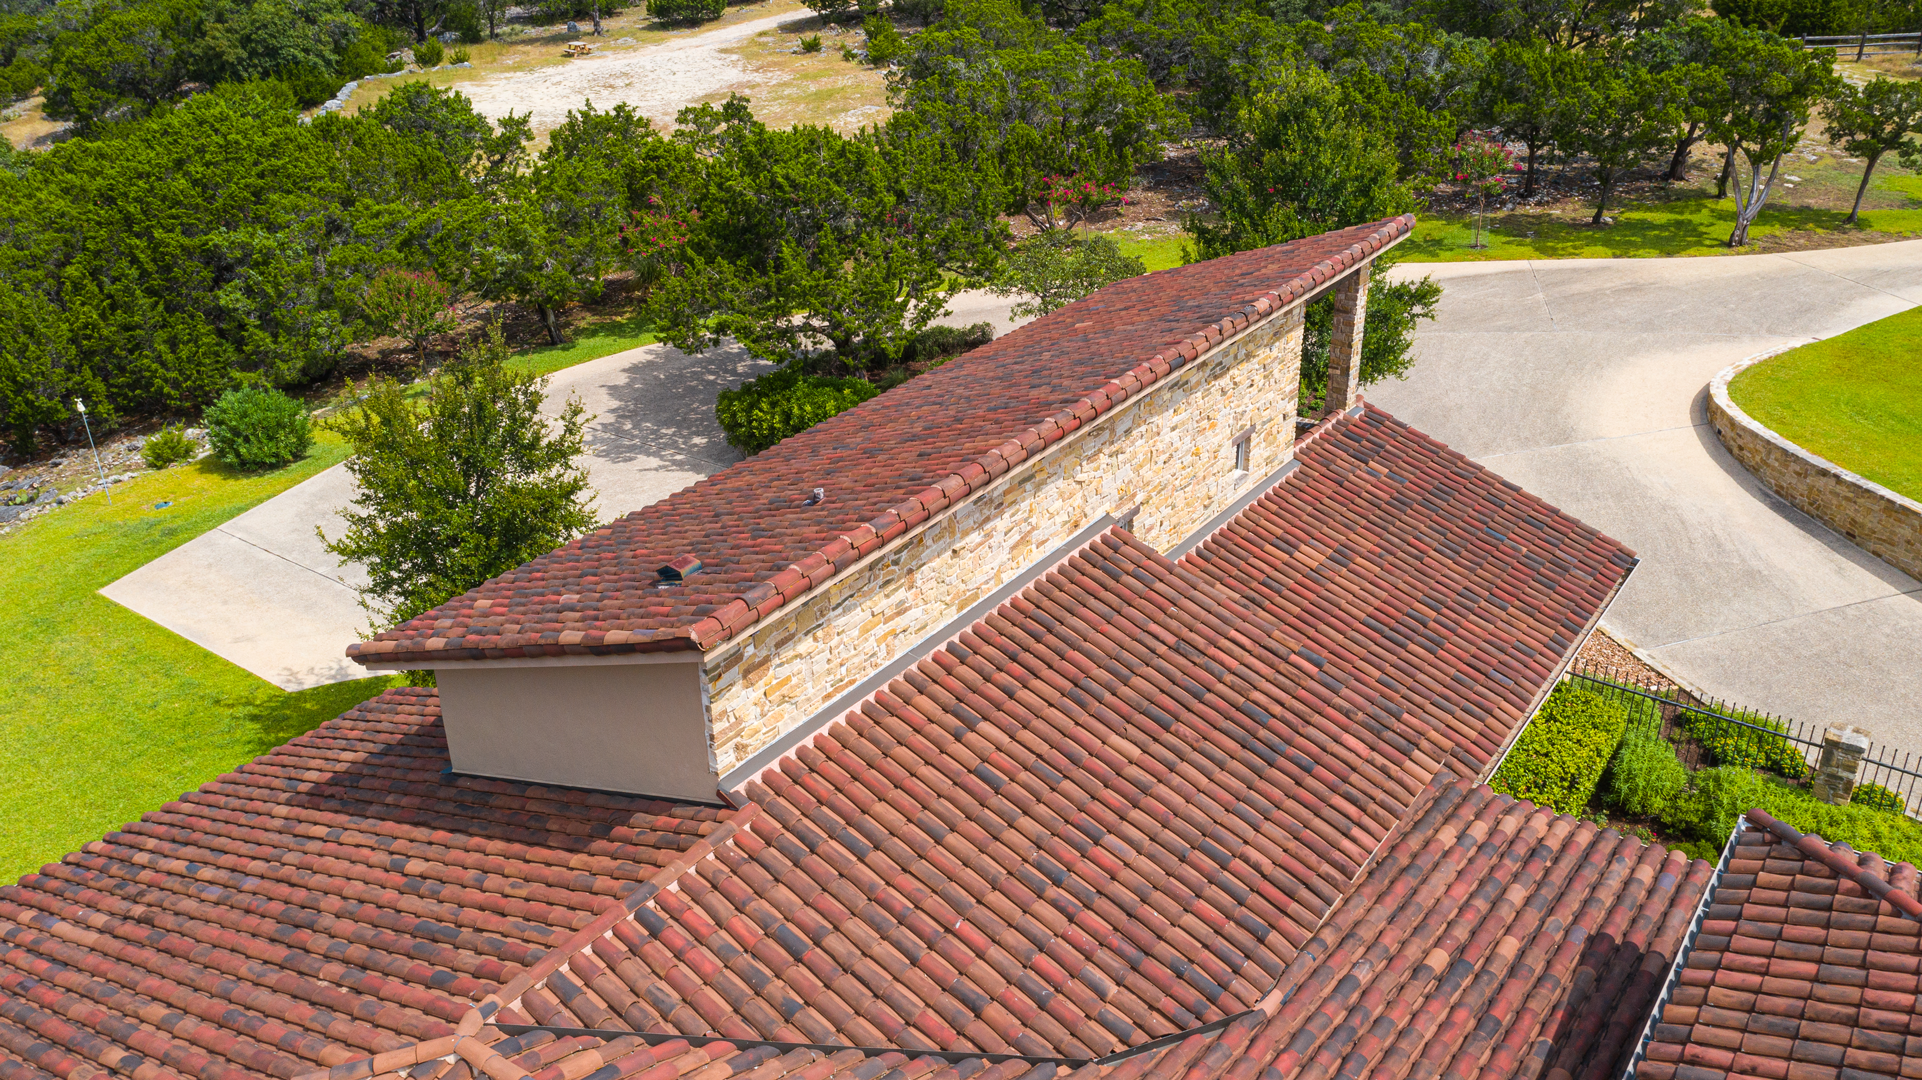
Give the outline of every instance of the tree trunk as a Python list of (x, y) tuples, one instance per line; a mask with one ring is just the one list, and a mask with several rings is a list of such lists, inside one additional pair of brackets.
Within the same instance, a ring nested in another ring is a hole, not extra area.
[(1597, 208), (1593, 217), (1591, 224), (1600, 227), (1604, 222), (1604, 217), (1607, 200), (1612, 184), (1612, 170), (1600, 170), (1599, 175), (1601, 183), (1601, 190)]
[(1784, 126), (1783, 149), (1774, 157), (1767, 182), (1758, 188), (1759, 164), (1751, 159), (1751, 171), (1748, 200), (1739, 206), (1735, 228), (1728, 243), (1728, 247), (1738, 247), (1747, 245), (1750, 226), (1765, 204), (1779, 173), (1780, 165), (1789, 148), (1786, 137), (1791, 122), (1785, 120)]
[(1858, 223), (1860, 205), (1863, 199), (1874, 169), (1879, 159), (1880, 153), (1868, 156), (1864, 171), (1849, 215), (1845, 218), (1844, 225), (1853, 225)]
[(1726, 198), (1729, 183), (1732, 177), (1736, 147), (1732, 145), (1727, 148), (1723, 167), (1717, 181), (1717, 199)]
[(1692, 147), (1699, 137), (1700, 121), (1691, 123), (1686, 133), (1677, 144), (1673, 152), (1667, 173), (1666, 179), (1672, 182), (1688, 180), (1688, 166)]
[(552, 307), (536, 304), (536, 310), (542, 319), (547, 332), (550, 344), (555, 345), (563, 344), (558, 328), (555, 311)]
[(600, 8), (598, 2), (591, 5), (590, 11), (593, 27), (593, 34), (600, 37), (603, 33), (601, 14)]

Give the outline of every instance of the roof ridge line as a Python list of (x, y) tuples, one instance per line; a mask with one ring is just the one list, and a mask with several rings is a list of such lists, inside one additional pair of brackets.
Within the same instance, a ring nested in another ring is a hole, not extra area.
[(839, 574), (845, 567), (885, 546), (938, 513), (991, 484), (1042, 449), (1065, 438), (1070, 432), (1114, 409), (1257, 322), (1282, 311), (1363, 260), (1371, 258), (1413, 232), (1414, 214), (1408, 213), (1386, 220), (1381, 228), (1275, 290), (1266, 292), (1236, 312), (1161, 350), (1114, 380), (1020, 432), (1001, 444), (867, 522), (839, 532), (825, 544), (690, 626), (686, 638), (703, 651), (731, 638)]
[(638, 888), (599, 915), (504, 986), (475, 1003), (457, 1024), (456, 1033), (296, 1076), (294, 1080), (362, 1080), (454, 1054), (466, 1060), (476, 1072), (498, 1080), (522, 1080), (531, 1074), (476, 1038), (501, 1010), (509, 1007), (565, 963), (671, 885), (762, 812), (758, 804), (750, 803)]
[[(1872, 898), (1889, 903), (1904, 917), (1913, 921), (1922, 921), (1922, 902), (1836, 851), (1817, 834), (1804, 834), (1759, 808), (1752, 808), (1744, 816), (1748, 822), (1769, 832), (1793, 846), (1806, 857), (1821, 863), (1861, 888)], [(1876, 853), (1872, 853), (1887, 866), (1888, 862)]]

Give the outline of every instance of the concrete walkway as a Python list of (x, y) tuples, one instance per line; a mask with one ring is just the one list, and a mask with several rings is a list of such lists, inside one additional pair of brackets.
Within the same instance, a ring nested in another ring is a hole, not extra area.
[[(344, 467), (335, 466), (102, 588), (102, 594), (287, 691), (366, 676), (367, 672), (344, 657), (345, 646), (361, 637), (370, 621), (356, 590), (367, 582), (363, 568), (334, 559), (314, 531), (317, 524), (331, 539), (345, 530), (337, 511), (350, 504), (354, 486)], [(596, 509), (604, 522), (647, 505), (739, 460), (712, 416), (715, 394), (769, 368), (734, 347), (690, 356), (665, 345), (652, 345), (591, 361), (555, 373), (549, 385), (550, 410), (573, 393), (593, 415), (585, 464), (598, 495)]]
[(1406, 265), (1401, 273), (1430, 273), (1445, 286), (1437, 320), (1417, 333), (1418, 362), (1409, 381), (1373, 386), (1368, 399), (1633, 547), (1643, 560), (1603, 624), (1674, 674), (1708, 693), (1804, 721), (1860, 723), (1890, 745), (1922, 751), (1922, 586), (1769, 493), (1727, 454), (1705, 419), (1705, 386), (1717, 371), (1748, 356), (1833, 335), (1922, 303), (1922, 241), (1877, 246), (1745, 257)]

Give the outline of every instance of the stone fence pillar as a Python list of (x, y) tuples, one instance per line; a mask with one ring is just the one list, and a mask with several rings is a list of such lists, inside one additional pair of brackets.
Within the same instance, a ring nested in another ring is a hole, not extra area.
[(1366, 302), (1372, 263), (1371, 259), (1361, 262), (1347, 277), (1336, 284), (1333, 291), (1334, 316), (1331, 329), (1326, 391), (1321, 417), (1326, 417), (1345, 411), (1355, 405), (1359, 399), (1360, 374)]
[(1811, 784), (1812, 792), (1818, 799), (1831, 804), (1848, 804), (1852, 795), (1859, 766), (1869, 746), (1870, 731), (1851, 725), (1829, 727), (1824, 736), (1823, 745)]

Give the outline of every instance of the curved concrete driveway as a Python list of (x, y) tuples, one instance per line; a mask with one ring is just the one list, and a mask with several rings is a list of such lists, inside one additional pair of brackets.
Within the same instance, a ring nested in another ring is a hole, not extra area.
[(1877, 246), (1742, 257), (1405, 265), (1402, 274), (1430, 273), (1445, 286), (1437, 320), (1417, 333), (1418, 361), (1409, 380), (1370, 388), (1370, 400), (1633, 547), (1643, 560), (1603, 624), (1674, 674), (1708, 693), (1804, 721), (1854, 721), (1874, 731), (1877, 741), (1922, 751), (1922, 586), (1769, 493), (1727, 454), (1705, 420), (1705, 386), (1717, 371), (1743, 358), (1835, 334), (1922, 303), (1922, 241)]

